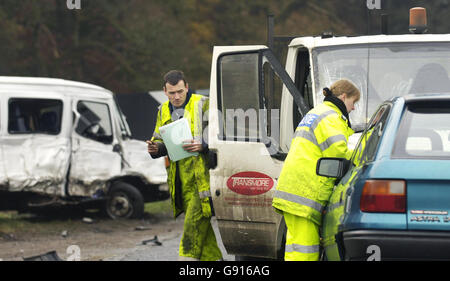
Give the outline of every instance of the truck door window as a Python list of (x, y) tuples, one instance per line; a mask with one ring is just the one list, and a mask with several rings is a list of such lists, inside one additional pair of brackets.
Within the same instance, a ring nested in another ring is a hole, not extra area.
[(112, 131), (112, 127), (110, 113), (108, 105), (103, 103), (83, 101), (79, 101), (77, 105), (77, 110), (80, 116), (79, 121), (75, 130), (79, 134), (87, 138), (107, 144), (112, 143), (113, 138)]
[(61, 130), (61, 123), (63, 107), (62, 101), (53, 99), (40, 99), (18, 98), (9, 99), (8, 122), (8, 132), (11, 134), (37, 134), (35, 133), (55, 135), (59, 134)]
[(265, 62), (263, 65), (264, 85), (264, 109), (266, 109), (267, 115), (263, 118), (266, 122), (267, 134), (268, 137), (274, 137), (277, 141), (279, 137), (279, 120), (281, 104), (281, 98), (282, 94), (283, 84), (281, 80), (278, 75), (276, 75), (271, 67), (269, 62)]
[(221, 138), (227, 140), (258, 141), (259, 136), (258, 119), (259, 109), (262, 108), (260, 99), (259, 78), (259, 57), (257, 53), (243, 53), (241, 54), (225, 55), (221, 57), (219, 65), (220, 69), (218, 72), (220, 81), (219, 88), (219, 108), (223, 117), (222, 122), (223, 130)]
[(310, 109), (314, 106), (312, 92), (312, 83), (310, 73), (310, 61), (309, 52), (306, 48), (305, 50), (299, 50), (297, 57), (296, 66), (295, 83), (300, 92)]
[[(310, 72), (310, 63), (309, 52), (306, 48), (305, 50), (299, 50), (297, 56), (296, 65), (295, 80), (295, 84), (300, 93), (304, 99), (307, 106), (311, 109), (314, 105), (312, 89), (312, 82)], [(294, 103), (293, 108), (293, 125), (295, 130), (297, 126), (301, 121), (302, 117), (298, 110), (297, 106)]]
[(269, 148), (270, 155), (279, 154), (279, 108), (281, 104), (281, 89), (285, 86), (294, 99), (299, 111), (306, 113), (308, 108), (298, 90), (287, 73), (268, 48), (255, 51), (222, 54), (218, 60), (218, 87), (217, 91), (218, 97), (218, 107), (222, 115), (220, 127), (224, 128), (219, 136), (220, 139), (231, 141), (263, 142)]

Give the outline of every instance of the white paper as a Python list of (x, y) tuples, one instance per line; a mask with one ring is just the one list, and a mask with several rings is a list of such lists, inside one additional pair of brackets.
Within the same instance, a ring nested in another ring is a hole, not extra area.
[(184, 142), (189, 141), (193, 139), (188, 120), (186, 118), (182, 118), (169, 124), (161, 127), (159, 129), (161, 135), (164, 143), (166, 147), (171, 161), (177, 161), (189, 157), (198, 155), (198, 152), (189, 152), (183, 149)]

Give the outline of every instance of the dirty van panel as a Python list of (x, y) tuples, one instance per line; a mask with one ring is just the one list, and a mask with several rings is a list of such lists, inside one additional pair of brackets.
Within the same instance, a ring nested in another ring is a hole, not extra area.
[[(221, 236), (228, 254), (276, 258), (279, 252), (283, 235), (282, 218), (272, 207), (272, 200), (282, 163), (283, 154), (280, 150), (280, 109), (281, 105), (280, 92), (283, 87), (290, 89), (295, 86), (291, 79), (288, 86), (286, 81), (289, 77), (279, 63), (274, 62), (274, 55), (265, 46), (237, 46), (233, 47), (214, 47), (210, 89), (209, 135), (209, 147), (217, 156), (217, 166), (210, 171), (211, 194)], [(277, 80), (269, 79), (270, 74), (276, 76)], [(302, 98), (293, 93), (295, 101)]]
[(30, 191), (55, 195), (64, 195), (64, 188), (70, 155), (70, 140), (61, 129), (64, 110), (69, 110), (63, 108), (63, 100), (55, 99), (12, 98), (8, 99), (8, 119), (7, 133), (2, 136), (3, 159), (7, 164), (5, 168), (9, 191)]
[[(281, 162), (271, 157), (261, 137), (267, 128), (259, 122), (259, 115), (264, 111), (264, 92), (260, 85), (262, 62), (258, 52), (265, 46), (242, 47), (214, 47), (210, 90), (209, 149), (217, 153), (217, 166), (210, 171), (211, 194), (221, 236), (228, 253), (238, 255), (275, 257), (277, 250), (276, 239), (270, 239), (276, 236), (281, 217), (275, 213), (271, 207), (271, 199)], [(265, 239), (248, 243), (248, 237), (255, 237), (256, 232), (272, 233)], [(266, 249), (264, 253), (252, 251), (256, 247)], [(259, 227), (252, 227), (256, 222)], [(235, 249), (242, 249), (238, 253)]]
[[(163, 157), (155, 159), (152, 159), (147, 152), (147, 144), (143, 141), (131, 138), (131, 132), (125, 117), (121, 111), (119, 104), (114, 99), (114, 105), (112, 108), (112, 114), (118, 117), (113, 119), (115, 121), (117, 130), (121, 134), (117, 134), (121, 147), (121, 153), (123, 157), (123, 161), (125, 165), (122, 166), (122, 174), (126, 176), (134, 176), (140, 178), (145, 183), (155, 185), (166, 184), (167, 180), (167, 172), (165, 166), (165, 160)], [(151, 188), (140, 189), (141, 192), (145, 193)]]
[(109, 104), (105, 102), (101, 102), (82, 100), (75, 100), (73, 106), (73, 111), (75, 115), (75, 120), (72, 135), (72, 155), (70, 171), (70, 182), (68, 190), (69, 195), (88, 196), (92, 196), (97, 190), (105, 188), (107, 181), (121, 173), (121, 157), (119, 153), (113, 151), (113, 147), (115, 143), (113, 129), (112, 117)]
[(123, 152), (124, 156), (126, 160), (130, 165), (124, 165), (123, 173), (127, 175), (134, 175), (145, 178), (146, 182), (154, 184), (165, 184), (167, 181), (167, 173), (165, 167), (165, 161), (164, 157), (153, 159), (148, 155), (147, 150), (147, 145), (145, 142), (136, 140), (129, 139), (122, 142)]

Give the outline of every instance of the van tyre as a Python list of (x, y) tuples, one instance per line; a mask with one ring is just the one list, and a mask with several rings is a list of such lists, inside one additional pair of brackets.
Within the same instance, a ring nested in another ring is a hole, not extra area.
[(106, 204), (106, 212), (109, 217), (113, 219), (128, 218), (142, 218), (144, 211), (144, 200), (142, 195), (138, 189), (131, 185), (123, 182), (116, 182), (111, 187), (107, 197)]

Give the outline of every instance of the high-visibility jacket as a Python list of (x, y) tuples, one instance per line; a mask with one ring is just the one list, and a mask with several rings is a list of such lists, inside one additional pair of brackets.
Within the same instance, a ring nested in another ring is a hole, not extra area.
[(359, 166), (361, 163), (366, 162), (361, 158), (363, 157), (363, 153), (365, 149), (367, 143), (371, 137), (373, 133), (374, 129), (374, 127), (370, 128), (361, 140), (361, 142), (357, 148), (355, 154), (354, 158), (353, 163), (355, 166)]
[[(204, 153), (199, 153), (199, 155), (182, 159), (176, 162), (171, 161), (168, 170), (168, 183), (171, 196), (174, 215), (176, 217), (183, 212), (183, 204), (177, 204), (176, 196), (182, 196), (180, 188), (182, 184), (184, 190), (192, 190), (199, 194), (202, 210), (203, 217), (211, 217), (211, 209), (209, 201), (210, 194), (209, 175), (209, 167), (207, 155)], [(209, 101), (207, 97), (188, 93), (189, 100), (184, 108), (183, 118), (188, 119), (190, 125), (193, 138), (198, 142), (202, 142), (203, 138), (203, 115), (209, 108)], [(153, 135), (155, 142), (162, 142), (159, 128), (172, 122), (172, 116), (168, 100), (160, 106), (158, 113), (156, 125)], [(189, 195), (185, 193), (184, 196), (193, 196), (193, 194)], [(178, 171), (179, 181), (176, 180)], [(187, 198), (183, 198), (184, 202)]]
[(279, 178), (273, 200), (273, 207), (278, 210), (286, 212), (309, 219), (321, 226), (322, 212), (327, 203), (332, 191), (335, 179), (316, 175), (316, 167), (318, 159), (322, 157), (340, 157), (350, 159), (352, 152), (347, 145), (349, 136), (355, 132), (348, 126), (347, 120), (340, 110), (332, 103), (327, 101), (312, 109), (302, 120), (299, 124), (295, 132), (294, 139), (292, 140), (290, 150), (286, 159)]

